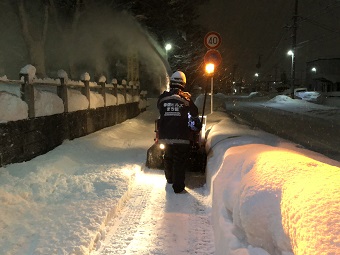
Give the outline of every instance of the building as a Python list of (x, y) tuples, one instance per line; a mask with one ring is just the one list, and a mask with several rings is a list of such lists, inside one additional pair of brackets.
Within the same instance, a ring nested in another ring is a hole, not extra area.
[(340, 58), (331, 58), (327, 59), (317, 59), (306, 63), (306, 81), (307, 89), (311, 91), (327, 92), (331, 92), (340, 91)]

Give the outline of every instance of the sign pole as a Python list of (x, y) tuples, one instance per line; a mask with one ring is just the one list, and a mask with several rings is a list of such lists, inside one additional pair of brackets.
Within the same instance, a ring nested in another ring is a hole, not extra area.
[(213, 76), (211, 76), (211, 113), (213, 113)]
[(213, 86), (213, 78), (214, 66), (218, 66), (221, 63), (222, 59), (221, 55), (220, 55), (219, 51), (215, 50), (215, 49), (219, 47), (222, 41), (220, 34), (214, 31), (211, 31), (206, 34), (204, 38), (204, 42), (205, 46), (209, 49), (206, 53), (204, 57), (204, 62), (208, 65), (206, 66), (212, 65), (213, 67), (212, 71), (210, 73), (208, 70), (208, 74), (211, 74), (211, 113), (213, 113), (213, 91), (214, 93)]
[(204, 99), (202, 113), (202, 124), (203, 122), (205, 109), (206, 101), (207, 94), (208, 88), (208, 86), (205, 86), (205, 90)]

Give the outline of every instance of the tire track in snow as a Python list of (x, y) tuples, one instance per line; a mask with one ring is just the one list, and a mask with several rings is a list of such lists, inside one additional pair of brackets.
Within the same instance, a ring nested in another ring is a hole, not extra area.
[(109, 229), (108, 233), (100, 248), (96, 251), (92, 253), (93, 255), (124, 254), (149, 254), (168, 255), (173, 254), (177, 255), (186, 254), (214, 254), (213, 232), (210, 222), (210, 215), (207, 211), (206, 198), (204, 195), (204, 187), (198, 187), (201, 186), (199, 178), (188, 176), (188, 184), (187, 193), (181, 194), (175, 194), (172, 189), (171, 185), (166, 184), (164, 176), (162, 171), (152, 170), (148, 170), (146, 174), (142, 173), (137, 178), (131, 193), (131, 197), (125, 205), (120, 214), (113, 222)]
[(112, 224), (108, 226), (109, 230), (104, 242), (108, 244), (104, 246), (99, 248), (96, 254), (125, 254), (126, 249), (129, 244), (133, 238), (138, 226), (141, 216), (146, 205), (146, 202), (149, 198), (152, 187), (148, 186), (136, 185), (131, 192), (131, 196), (124, 206), (121, 212), (117, 218), (113, 220)]

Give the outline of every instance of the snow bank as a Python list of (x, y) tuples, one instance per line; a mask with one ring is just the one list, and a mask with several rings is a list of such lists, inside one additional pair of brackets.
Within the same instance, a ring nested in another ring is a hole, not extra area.
[(90, 91), (90, 108), (95, 109), (100, 107), (104, 107), (104, 100), (101, 94), (98, 94), (100, 93)]
[(2, 76), (0, 76), (0, 81), (8, 81), (8, 79), (6, 75)]
[(35, 103), (34, 105), (35, 109), (35, 115), (36, 117), (45, 116), (56, 114), (65, 112), (64, 111), (64, 105), (62, 99), (55, 94), (51, 92), (46, 91), (42, 91), (35, 89), (34, 88), (35, 98), (34, 97)]
[(294, 101), (295, 100), (287, 96), (283, 95), (279, 95), (277, 96), (276, 96), (272, 99), (267, 102), (272, 103), (279, 103), (284, 102), (284, 103), (288, 102), (293, 103)]
[[(97, 132), (82, 138), (66, 141), (60, 146), (45, 154), (26, 162), (9, 165), (0, 169), (0, 222), (1, 236), (0, 240), (1, 254), (33, 254), (37, 255), (56, 254), (67, 254), (88, 255), (98, 240), (105, 237), (105, 225), (118, 213), (129, 194), (132, 182), (135, 178), (135, 174), (141, 171), (141, 165), (144, 161), (145, 153), (148, 145), (148, 141), (152, 141), (153, 133), (152, 128), (146, 135), (144, 124), (134, 119), (129, 121)], [(131, 143), (131, 138), (142, 137)]]
[(126, 103), (132, 103), (133, 101), (132, 95), (127, 93), (126, 96)]
[[(282, 147), (268, 145), (259, 137), (242, 137), (242, 130), (228, 136), (227, 123), (222, 121), (214, 126), (209, 134), (207, 146), (211, 158), (208, 163), (208, 169), (218, 169), (211, 173), (207, 173), (207, 183), (211, 183), (211, 190), (216, 248), (216, 254), (256, 254), (263, 255), (272, 254), (290, 254), (301, 255), (336, 254), (340, 252), (340, 228), (333, 227), (340, 221), (340, 168), (313, 159)], [(251, 246), (247, 246), (242, 240), (246, 240)], [(256, 253), (253, 246), (258, 247)], [(225, 130), (224, 135), (220, 130)]]
[(117, 104), (117, 99), (114, 95), (107, 93), (106, 94), (106, 106), (113, 106)]
[(140, 100), (140, 96), (138, 95), (134, 95), (133, 98), (133, 102), (139, 102)]
[[(28, 105), (17, 96), (6, 92), (0, 92), (0, 123), (3, 122), (14, 121), (28, 118)], [(15, 114), (12, 113), (15, 112)]]
[(139, 105), (139, 109), (146, 109), (147, 105), (147, 100), (141, 99), (140, 98)]
[[(28, 106), (20, 97), (20, 86), (9, 84), (2, 84), (0, 94), (0, 105), (1, 109), (0, 114), (0, 122), (14, 121), (28, 118)], [(62, 99), (55, 93), (38, 89), (34, 89), (35, 93), (35, 109), (36, 117), (52, 115), (64, 112), (64, 105)], [(68, 89), (68, 111), (71, 112), (88, 109), (89, 103), (88, 99), (78, 89)], [(91, 108), (95, 109), (100, 107), (104, 107), (104, 100), (102, 95), (96, 92), (90, 91)], [(113, 94), (106, 93), (106, 106), (110, 106), (120, 104), (125, 104), (125, 99), (123, 95), (119, 93), (116, 98)], [(132, 97), (130, 94), (127, 94), (127, 103), (138, 102), (140, 109), (146, 108), (146, 100), (140, 100), (139, 96)]]
[(125, 104), (125, 98), (123, 94), (119, 93), (117, 95), (118, 105), (123, 104)]
[[(305, 254), (340, 254), (340, 230), (339, 226), (340, 218), (340, 168), (321, 163), (302, 156), (297, 156), (295, 159), (300, 161), (301, 170), (294, 172), (296, 169), (292, 165), (288, 170), (293, 173), (290, 179), (285, 184), (282, 189), (282, 198), (281, 205), (282, 221), (284, 229), (292, 241), (294, 254), (296, 255)], [(286, 155), (282, 158), (289, 163), (287, 157), (292, 155)]]
[(89, 103), (87, 99), (80, 91), (72, 89), (68, 89), (68, 108), (69, 112), (88, 109)]
[[(6, 91), (0, 91), (0, 122), (14, 121), (28, 118), (28, 107), (27, 103), (22, 100), (17, 94), (18, 94), (20, 90), (15, 88), (16, 86), (12, 86), (12, 89), (15, 94), (10, 93)], [(36, 117), (45, 116), (56, 114), (64, 112), (64, 107), (62, 99), (52, 92), (34, 89), (35, 97), (35, 111)]]
[[(0, 100), (0, 105), (2, 110), (0, 112), (0, 123), (28, 118), (28, 106), (21, 98), (20, 84), (9, 84), (1, 83)], [(35, 113), (36, 117), (58, 114), (64, 112), (64, 105), (62, 99), (57, 94), (40, 89), (34, 88), (35, 96)], [(81, 75), (81, 81), (73, 81), (68, 79), (67, 73), (63, 70), (59, 70), (57, 72), (59, 79), (54, 80), (49, 78), (43, 79), (38, 79), (35, 77), (36, 69), (33, 65), (27, 65), (20, 70), (20, 74), (27, 74), (29, 79), (30, 83), (37, 82), (59, 84), (60, 82), (60, 77), (64, 79), (65, 83), (69, 85), (84, 86), (83, 81), (90, 81), (90, 75), (86, 72)], [(89, 101), (79, 90), (68, 88), (68, 111), (70, 112), (88, 109), (89, 105)], [(120, 93), (116, 96), (106, 93), (106, 106), (109, 106), (135, 102), (139, 102), (139, 96), (133, 96), (127, 93), (126, 98)], [(99, 92), (90, 91), (90, 108), (94, 109), (105, 106), (103, 97)], [(98, 82), (106, 82), (106, 76), (101, 76)], [(8, 81), (7, 76), (2, 76), (0, 80), (4, 82)], [(97, 86), (97, 82), (90, 82), (90, 86)], [(118, 80), (114, 79), (111, 81), (116, 84)], [(124, 79), (121, 84), (127, 85)], [(123, 89), (124, 85), (118, 85)], [(112, 84), (107, 84), (107, 86), (112, 86)], [(141, 106), (144, 106), (143, 101)]]

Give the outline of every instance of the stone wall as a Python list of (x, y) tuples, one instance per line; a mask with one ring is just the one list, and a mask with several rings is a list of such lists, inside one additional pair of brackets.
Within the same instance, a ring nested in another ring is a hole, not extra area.
[(0, 123), (0, 166), (26, 161), (43, 154), (53, 149), (61, 144), (65, 140), (70, 140), (81, 137), (99, 130), (122, 122), (135, 117), (141, 113), (137, 103), (129, 103), (120, 105), (103, 107), (95, 109), (90, 109), (53, 115), (8, 122), (9, 123)]

